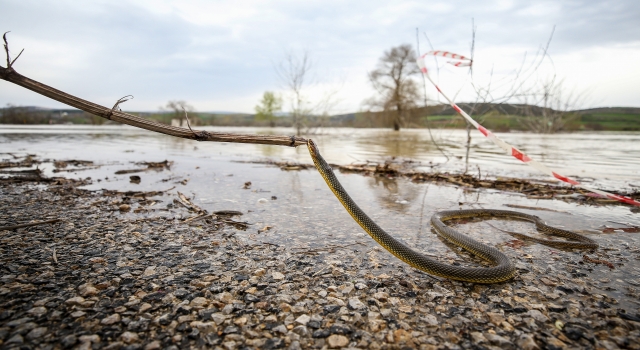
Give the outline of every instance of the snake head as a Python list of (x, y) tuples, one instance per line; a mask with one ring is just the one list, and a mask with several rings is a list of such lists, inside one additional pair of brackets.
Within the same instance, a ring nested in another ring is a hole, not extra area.
[(307, 145), (310, 153), (314, 158), (320, 155), (319, 149), (318, 148), (314, 141), (310, 139), (307, 140)]

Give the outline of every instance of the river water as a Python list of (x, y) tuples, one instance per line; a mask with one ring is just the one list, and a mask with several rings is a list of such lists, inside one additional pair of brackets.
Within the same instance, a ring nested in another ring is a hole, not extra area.
[[(149, 191), (173, 189), (161, 198), (163, 208), (179, 190), (206, 210), (239, 210), (246, 213), (242, 219), (253, 224), (246, 233), (238, 233), (239, 237), (297, 247), (312, 247), (350, 243), (364, 246), (370, 252), (378, 247), (344, 210), (315, 170), (285, 171), (267, 164), (253, 162), (266, 159), (312, 163), (306, 148), (201, 142), (165, 136), (126, 126), (1, 126), (0, 131), (0, 160), (12, 160), (15, 155), (35, 154), (40, 160), (90, 160), (100, 167), (83, 170), (53, 173), (53, 162), (44, 162), (38, 166), (49, 176), (90, 177), (93, 182), (87, 189), (100, 189)], [(508, 193), (487, 189), (478, 190), (449, 185), (414, 183), (402, 178), (395, 179), (338, 173), (339, 179), (357, 203), (381, 226), (406, 243), (430, 254), (458, 260), (458, 255), (430, 233), (429, 218), (435, 211), (462, 208), (485, 208), (508, 209), (505, 204), (543, 208), (549, 211), (517, 209), (541, 217), (550, 224), (578, 231), (598, 241), (601, 248), (595, 256), (612, 262), (616, 268), (581, 263), (583, 252), (560, 251), (536, 244), (514, 249), (503, 247), (507, 255), (516, 260), (527, 256), (535, 273), (585, 275), (591, 289), (618, 299), (622, 307), (632, 309), (640, 306), (637, 291), (640, 287), (640, 234), (633, 226), (640, 226), (640, 215), (628, 206), (587, 206), (555, 200), (532, 200), (518, 193)], [(477, 132), (473, 131), (466, 165), (466, 132), (462, 130), (433, 130), (433, 137), (448, 156), (448, 161), (435, 146), (427, 130), (338, 129), (319, 129), (313, 135), (303, 135), (314, 139), (328, 162), (342, 164), (386, 161), (393, 157), (412, 160), (417, 168), (424, 171), (461, 172), (468, 166), (470, 173), (492, 178), (504, 176), (550, 180), (507, 155)], [(640, 132), (604, 133), (543, 134), (505, 133), (498, 136), (560, 173), (602, 189), (631, 191), (640, 190)], [(479, 222), (459, 225), (458, 229), (482, 241), (498, 246), (514, 238)], [(129, 182), (130, 174), (116, 175), (115, 171), (140, 168), (139, 161), (158, 162), (166, 160), (174, 162), (170, 169), (137, 173), (142, 178), (139, 184)], [(228, 132), (291, 135), (291, 128), (239, 128), (217, 127), (204, 130)], [(535, 234), (535, 229), (527, 223), (500, 220), (493, 223), (506, 230)], [(381, 269), (407, 268), (402, 263), (383, 251)], [(163, 209), (162, 215), (179, 215), (171, 210)], [(120, 214), (134, 219), (136, 213)], [(250, 189), (243, 189), (245, 182), (251, 182)], [(259, 231), (268, 225), (273, 229)]]

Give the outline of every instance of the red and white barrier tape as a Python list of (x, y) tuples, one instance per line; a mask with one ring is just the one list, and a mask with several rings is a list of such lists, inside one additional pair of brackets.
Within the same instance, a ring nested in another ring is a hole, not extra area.
[(640, 202), (631, 198), (614, 194), (586, 186), (574, 180), (553, 171), (543, 164), (532, 159), (523, 152), (500, 139), (490, 131), (479, 124), (453, 102), (439, 87), (431, 78), (425, 65), (424, 58), (429, 55), (450, 58), (459, 60), (446, 62), (458, 67), (465, 66), (471, 66), (472, 60), (463, 56), (445, 51), (431, 51), (422, 55), (417, 61), (417, 63), (422, 72), (435, 87), (440, 94), (448, 101), (452, 108), (480, 131), (484, 135), (510, 155), (523, 162), (553, 177), (558, 180), (569, 184), (592, 192), (604, 197), (616, 200), (633, 205), (640, 206)]

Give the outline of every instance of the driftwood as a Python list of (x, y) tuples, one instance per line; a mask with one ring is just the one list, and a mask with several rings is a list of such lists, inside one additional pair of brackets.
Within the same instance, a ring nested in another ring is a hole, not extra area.
[(247, 143), (277, 145), (295, 147), (307, 144), (307, 139), (294, 136), (239, 134), (203, 131), (194, 131), (187, 128), (175, 127), (143, 118), (123, 112), (119, 109), (119, 105), (128, 99), (125, 97), (117, 101), (112, 108), (105, 107), (95, 103), (85, 100), (29, 78), (18, 73), (13, 67), (22, 52), (14, 59), (10, 59), (8, 42), (6, 36), (8, 32), (3, 35), (7, 63), (7, 67), (0, 67), (0, 78), (35, 92), (39, 94), (97, 116), (113, 121), (172, 136), (200, 141)]

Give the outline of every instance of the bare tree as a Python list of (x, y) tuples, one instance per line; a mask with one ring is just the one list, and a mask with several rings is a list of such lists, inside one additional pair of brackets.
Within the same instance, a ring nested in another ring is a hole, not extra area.
[(539, 133), (554, 133), (560, 131), (568, 121), (578, 116), (578, 113), (572, 112), (582, 101), (584, 94), (571, 92), (565, 95), (564, 85), (562, 80), (558, 81), (556, 75), (535, 85), (537, 86), (532, 87), (530, 93), (522, 96), (521, 99), (524, 103), (520, 106), (522, 117), (521, 121), (527, 126), (529, 130)]
[(308, 52), (304, 51), (301, 56), (297, 56), (292, 52), (288, 52), (284, 60), (276, 67), (276, 71), (281, 81), (291, 93), (290, 99), (293, 124), (297, 135), (301, 135), (304, 120), (311, 112), (307, 101), (302, 94), (303, 88), (309, 79), (308, 75), (312, 67)]
[(378, 98), (375, 97), (367, 101), (370, 106), (382, 109), (385, 113), (389, 115), (394, 130), (398, 131), (403, 125), (405, 116), (408, 111), (416, 107), (420, 97), (418, 85), (411, 77), (420, 72), (416, 64), (416, 54), (410, 44), (403, 44), (384, 52), (383, 56), (381, 57), (375, 70), (369, 73), (369, 77), (372, 84), (379, 94)]
[[(167, 110), (172, 112), (168, 117), (168, 121), (164, 121), (170, 123), (172, 119), (177, 119), (182, 120), (184, 115), (184, 111), (191, 112), (195, 111), (195, 109), (185, 101), (181, 100), (172, 100), (167, 103), (165, 107), (160, 107), (161, 110)], [(196, 121), (192, 119), (192, 123)]]

